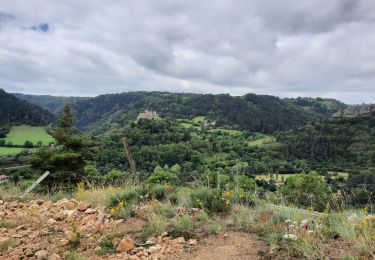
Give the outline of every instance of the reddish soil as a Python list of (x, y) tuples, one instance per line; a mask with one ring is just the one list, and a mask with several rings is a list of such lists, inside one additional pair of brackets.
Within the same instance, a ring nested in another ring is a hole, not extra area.
[(172, 256), (168, 256), (167, 260), (168, 259), (185, 259), (208, 260), (227, 260), (234, 259), (232, 260), (245, 259), (261, 259), (259, 252), (262, 251), (268, 251), (267, 247), (263, 242), (257, 241), (248, 233), (229, 231), (224, 238), (224, 233), (220, 233), (216, 235), (210, 235), (200, 240), (199, 241), (197, 246), (190, 252), (186, 252), (177, 254)]

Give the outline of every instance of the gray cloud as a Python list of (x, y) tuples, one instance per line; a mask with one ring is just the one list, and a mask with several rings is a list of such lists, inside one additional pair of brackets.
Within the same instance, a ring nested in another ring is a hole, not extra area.
[(102, 2), (65, 0), (56, 2), (41, 0), (12, 0), (0, 7), (0, 87), (8, 91), (40, 94), (91, 95), (140, 90), (161, 90), (178, 92), (227, 93), (238, 95), (250, 92), (270, 94), (281, 96), (311, 96), (334, 97), (350, 103), (375, 102), (375, 2), (371, 0), (316, 0), (308, 1), (288, 0), (280, 1), (248, 0), (185, 1), (163, 0), (148, 1), (136, 0)]

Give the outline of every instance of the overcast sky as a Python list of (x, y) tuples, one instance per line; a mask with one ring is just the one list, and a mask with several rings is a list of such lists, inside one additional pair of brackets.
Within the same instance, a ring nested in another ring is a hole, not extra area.
[(282, 97), (313, 96), (332, 97), (350, 103), (375, 102), (375, 0), (221, 0), (210, 1), (180, 0), (113, 0), (109, 1), (89, 0), (0, 0), (0, 87), (10, 92), (61, 95), (92, 95), (142, 90), (157, 90), (177, 92), (214, 93), (227, 93), (238, 95), (247, 93), (270, 94)]

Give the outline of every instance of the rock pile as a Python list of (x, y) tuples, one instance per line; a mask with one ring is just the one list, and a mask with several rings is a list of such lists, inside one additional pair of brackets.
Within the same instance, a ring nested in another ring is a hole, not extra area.
[[(51, 259), (55, 260), (62, 259), (67, 252), (73, 250), (84, 256), (91, 257), (95, 255), (95, 259), (162, 259), (167, 256), (195, 246), (197, 241), (193, 240), (185, 241), (183, 237), (174, 239), (165, 235), (158, 237), (152, 237), (145, 243), (136, 243), (136, 234), (126, 234), (128, 221), (112, 219), (110, 214), (98, 208), (92, 208), (89, 204), (70, 199), (63, 199), (54, 203), (50, 201), (36, 200), (25, 203), (14, 201), (10, 202), (0, 201), (0, 259)], [(102, 238), (116, 233), (123, 234), (123, 237), (116, 246), (116, 252), (99, 256), (97, 254)]]

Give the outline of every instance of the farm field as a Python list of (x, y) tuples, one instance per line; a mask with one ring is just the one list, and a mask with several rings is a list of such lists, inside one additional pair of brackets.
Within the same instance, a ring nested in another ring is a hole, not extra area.
[(40, 127), (24, 125), (19, 125), (21, 126), (13, 126), (10, 131), (7, 135), (5, 139), (7, 143), (11, 142), (15, 145), (22, 145), (28, 140), (32, 142), (36, 145), (38, 141), (42, 141), (43, 146), (44, 145), (48, 145), (49, 143), (54, 141), (51, 135), (50, 135), (46, 132), (45, 127)]

